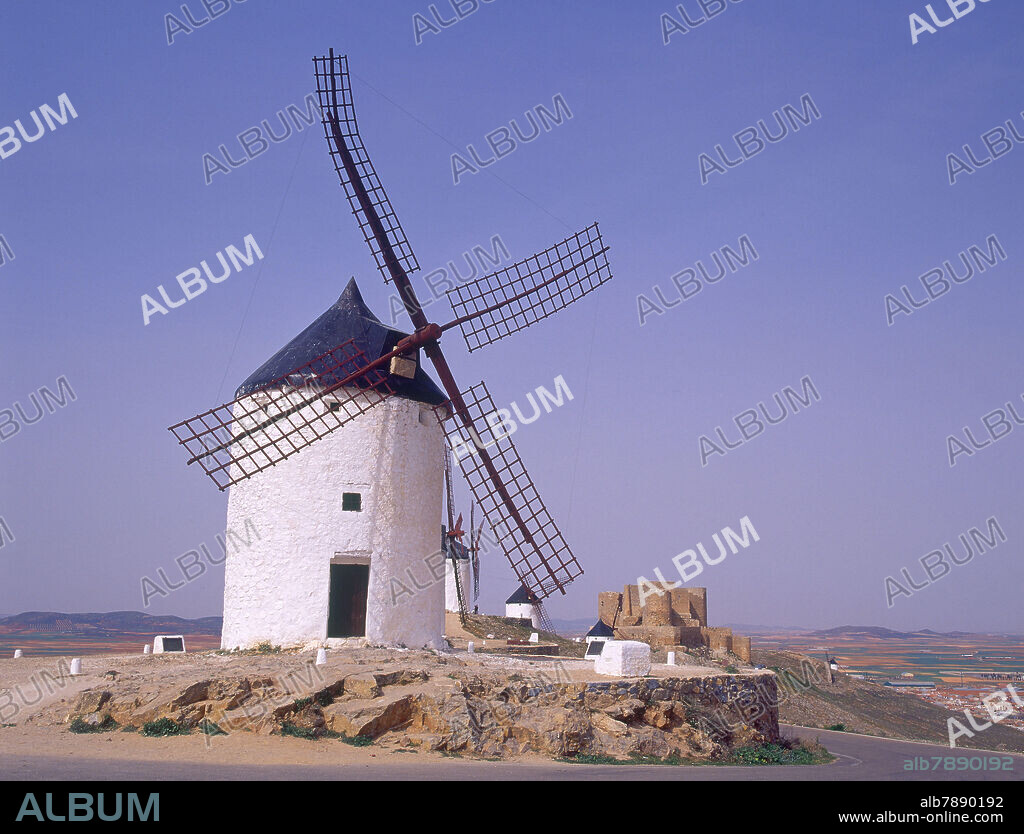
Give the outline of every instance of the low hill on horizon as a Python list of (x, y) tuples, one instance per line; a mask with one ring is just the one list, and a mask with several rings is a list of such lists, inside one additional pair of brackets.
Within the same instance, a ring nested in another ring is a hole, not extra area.
[(169, 615), (151, 615), (136, 611), (76, 613), (28, 611), (0, 619), (0, 633), (12, 634), (19, 633), (55, 632), (73, 634), (106, 635), (145, 633), (164, 633), (220, 635), (222, 626), (222, 617), (209, 617), (190, 619)]

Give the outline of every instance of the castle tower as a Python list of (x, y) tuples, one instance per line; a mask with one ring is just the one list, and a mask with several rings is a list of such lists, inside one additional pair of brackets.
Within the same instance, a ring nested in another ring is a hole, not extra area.
[[(364, 635), (370, 642), (441, 648), (444, 628), (444, 565), (437, 538), (442, 511), (444, 436), (432, 408), (447, 399), (421, 367), (418, 355), (412, 377), (388, 376), (394, 395), (277, 465), (230, 487), (227, 528), (237, 534), (227, 542), (222, 648), (247, 648), (265, 641), (284, 646)], [(369, 361), (388, 353), (405, 334), (383, 325), (366, 306), (353, 279), (335, 304), (249, 377), (235, 395), (242, 398), (354, 337)], [(329, 395), (308, 408), (331, 409), (333, 398)]]

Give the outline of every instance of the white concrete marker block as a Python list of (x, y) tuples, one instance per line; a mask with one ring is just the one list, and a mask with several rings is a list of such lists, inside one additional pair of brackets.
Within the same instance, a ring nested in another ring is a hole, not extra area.
[(82, 674), (82, 664), (80, 658), (73, 658), (70, 665), (70, 675), (78, 675)]
[(474, 653), (475, 651), (475, 647), (474, 642), (470, 641), (469, 641), (467, 645), (467, 649), (468, 653)]
[(15, 659), (20, 658), (23, 656), (23, 651), (20, 649), (16, 649), (14, 652), (14, 657)]
[(529, 642), (534, 643), (539, 643), (539, 635), (536, 631), (530, 634)]
[(154, 638), (153, 649), (153, 654), (174, 653), (185, 653), (186, 651), (183, 635), (162, 635)]
[(595, 672), (606, 675), (625, 677), (643, 676), (649, 674), (651, 667), (651, 649), (648, 644), (636, 641), (607, 640), (600, 655), (595, 660)]
[(676, 654), (673, 650), (667, 653), (667, 659), (666, 663), (673, 666), (676, 665)]
[(318, 666), (326, 664), (327, 660), (326, 650), (323, 648), (318, 648), (315, 664)]
[(143, 653), (147, 655), (151, 653), (151, 648), (149, 644), (146, 644), (144, 647)]

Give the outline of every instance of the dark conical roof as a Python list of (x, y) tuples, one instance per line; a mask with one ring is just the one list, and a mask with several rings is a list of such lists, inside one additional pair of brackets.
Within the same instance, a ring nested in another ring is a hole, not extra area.
[[(287, 375), (296, 369), (353, 338), (371, 361), (391, 351), (406, 334), (383, 324), (367, 307), (353, 277), (335, 303), (245, 380), (235, 393), (236, 398), (246, 395)], [(442, 404), (447, 398), (423, 369), (419, 366), (413, 380), (397, 376), (389, 376), (388, 383), (398, 396), (432, 405)]]
[(520, 587), (506, 600), (506, 604), (537, 604), (538, 601), (535, 595), (524, 586), (520, 584)]
[(587, 632), (586, 637), (614, 637), (614, 630), (602, 620), (598, 620), (596, 624)]

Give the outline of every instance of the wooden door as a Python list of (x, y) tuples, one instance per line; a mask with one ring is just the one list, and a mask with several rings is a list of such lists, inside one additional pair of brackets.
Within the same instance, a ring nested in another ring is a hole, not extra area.
[(331, 564), (330, 569), (329, 611), (327, 637), (341, 637), (364, 636), (369, 572), (369, 564)]

